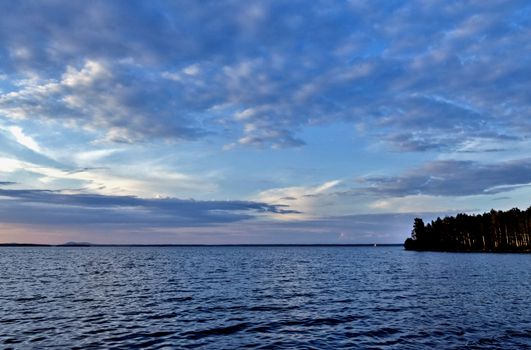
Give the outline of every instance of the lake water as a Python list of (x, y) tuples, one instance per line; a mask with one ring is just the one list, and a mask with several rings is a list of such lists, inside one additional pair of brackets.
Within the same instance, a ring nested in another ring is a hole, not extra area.
[(404, 251), (401, 247), (100, 247), (81, 248), (49, 247), (32, 248), (0, 247), (0, 348), (15, 348), (191, 348), (214, 349), (257, 348), (316, 349), (512, 349), (531, 348), (531, 255), (519, 254), (447, 253), (425, 253)]

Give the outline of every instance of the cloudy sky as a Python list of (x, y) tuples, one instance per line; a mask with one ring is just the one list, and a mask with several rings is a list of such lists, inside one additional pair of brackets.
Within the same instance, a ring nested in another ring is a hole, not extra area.
[(1, 1), (0, 8), (0, 242), (60, 243), (71, 240), (110, 243), (401, 243), (409, 234), (413, 218), (521, 207), (531, 206), (531, 6), (528, 1), (450, 1), (444, 0), (296, 1), (53, 1)]

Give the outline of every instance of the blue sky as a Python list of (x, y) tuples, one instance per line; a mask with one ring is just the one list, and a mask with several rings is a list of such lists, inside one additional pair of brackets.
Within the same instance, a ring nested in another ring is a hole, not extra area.
[(527, 208), (531, 203), (531, 5), (526, 1), (290, 1), (26, 1), (0, 2), (0, 241), (60, 243), (71, 239), (101, 243), (398, 243), (408, 236), (413, 218), (518, 207)]

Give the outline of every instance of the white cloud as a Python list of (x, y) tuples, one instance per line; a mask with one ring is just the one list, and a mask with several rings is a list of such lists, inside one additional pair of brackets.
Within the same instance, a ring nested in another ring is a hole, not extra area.
[(316, 217), (322, 216), (325, 212), (322, 207), (323, 201), (322, 195), (325, 195), (340, 184), (341, 180), (332, 180), (316, 186), (302, 186), (279, 188), (270, 189), (259, 193), (254, 199), (259, 201), (263, 201), (268, 203), (289, 205), (290, 209), (296, 210), (301, 212), (301, 214), (293, 214), (278, 216), (271, 214), (269, 215), (284, 220), (305, 220)]
[(174, 139), (196, 138), (198, 131), (193, 128), (194, 121), (186, 121), (186, 117), (174, 110), (173, 91), (171, 97), (166, 97), (168, 90), (165, 86), (159, 86), (148, 76), (143, 77), (144, 81), (139, 81), (136, 77), (130, 76), (128, 69), (135, 69), (135, 66), (115, 65), (101, 61), (87, 60), (79, 69), (69, 65), (59, 79), (28, 79), (19, 81), (19, 89), (0, 95), (0, 112), (10, 119), (29, 119), (60, 123), (63, 126), (75, 127), (79, 130), (89, 131), (100, 139), (114, 142), (129, 143), (141, 141), (152, 136)]
[(195, 64), (188, 66), (183, 69), (183, 73), (188, 74), (186, 75), (194, 76), (199, 74), (200, 73), (200, 69), (199, 65)]
[(95, 162), (98, 162), (112, 155), (123, 151), (123, 149), (115, 148), (109, 149), (102, 149), (86, 151), (80, 152), (72, 155), (73, 160), (80, 166), (85, 166), (90, 165)]
[(74, 67), (68, 65), (66, 72), (62, 76), (61, 84), (73, 88), (82, 88), (89, 87), (95, 83), (99, 80), (109, 79), (113, 76), (111, 74), (105, 65), (100, 62), (89, 60), (87, 60), (84, 65), (82, 69), (78, 70)]
[(4, 173), (8, 173), (16, 171), (24, 168), (27, 163), (22, 162), (16, 159), (1, 157), (0, 158), (0, 171)]
[(38, 143), (31, 137), (25, 134), (21, 128), (17, 126), (12, 126), (8, 128), (8, 129), (15, 138), (17, 142), (34, 151), (38, 153), (42, 153), (42, 150)]

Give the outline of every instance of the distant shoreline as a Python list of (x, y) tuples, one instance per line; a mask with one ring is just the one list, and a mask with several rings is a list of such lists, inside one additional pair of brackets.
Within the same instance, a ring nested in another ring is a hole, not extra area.
[(47, 244), (21, 243), (0, 243), (0, 247), (77, 247), (377, 247), (400, 247), (404, 245), (402, 243), (390, 244), (57, 244), (59, 245)]
[(531, 206), (526, 211), (515, 208), (505, 211), (492, 210), (483, 214), (471, 215), (461, 213), (454, 216), (448, 216), (442, 219), (438, 218), (425, 225), (421, 218), (415, 218), (411, 234), (411, 238), (407, 238), (404, 243), (404, 249), (415, 251), (467, 252), (503, 253), (531, 253)]

